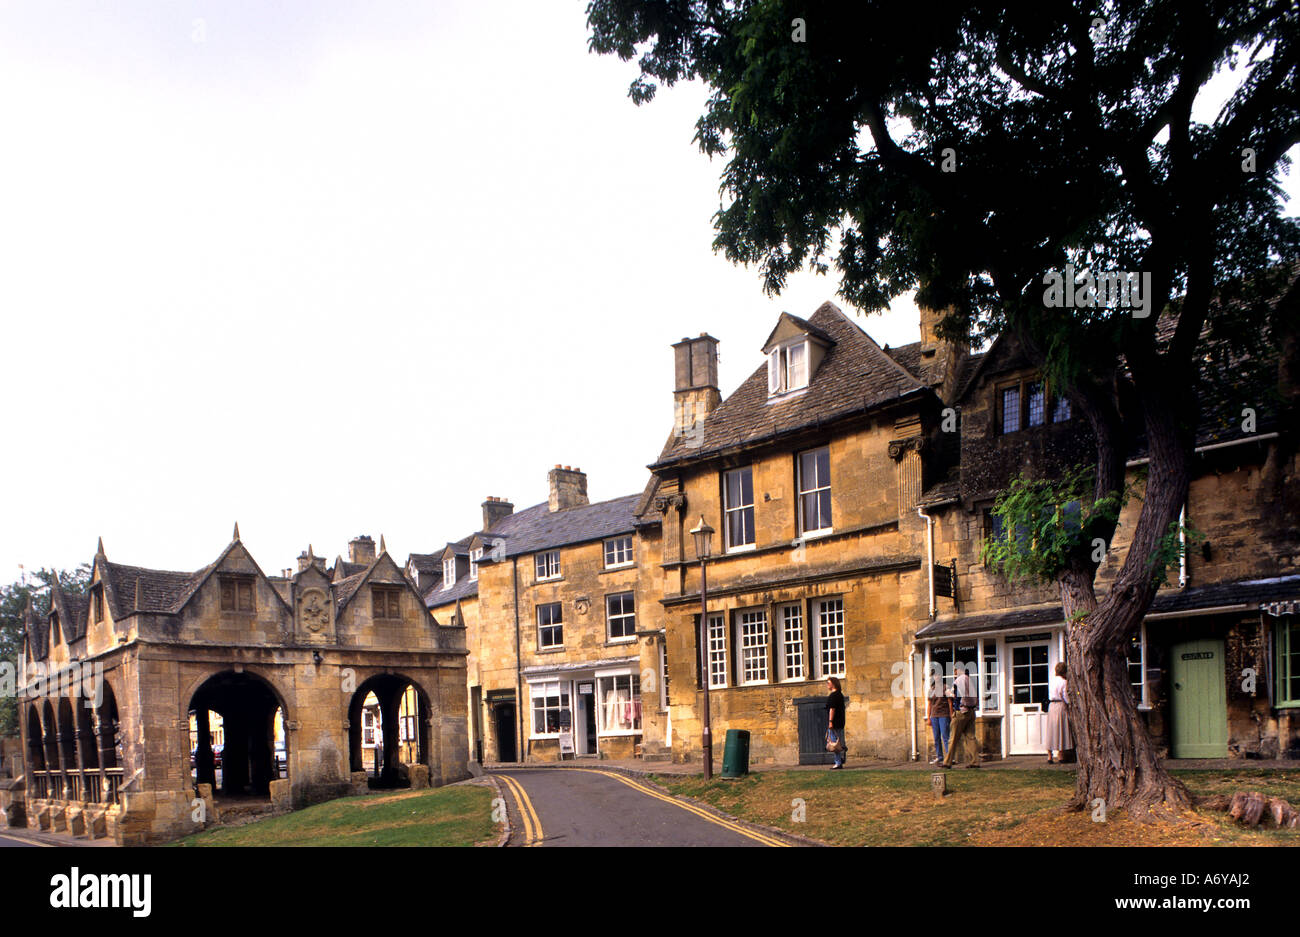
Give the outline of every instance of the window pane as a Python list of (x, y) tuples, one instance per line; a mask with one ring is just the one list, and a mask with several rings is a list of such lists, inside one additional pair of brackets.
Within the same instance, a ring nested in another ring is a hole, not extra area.
[(821, 676), (843, 676), (845, 672), (845, 639), (843, 603), (842, 599), (830, 599), (819, 604), (819, 643)]
[(1020, 428), (1020, 394), (1019, 387), (1012, 387), (1004, 390), (1002, 394), (1002, 433), (1017, 432)]
[(784, 659), (784, 679), (802, 679), (804, 675), (804, 652), (801, 605), (786, 605), (781, 609), (782, 623), (782, 647)]
[(1028, 426), (1041, 426), (1045, 421), (1045, 410), (1046, 400), (1043, 382), (1030, 382), (1027, 389), (1028, 397)]
[(1065, 397), (1060, 397), (1056, 399), (1053, 413), (1053, 422), (1063, 422), (1068, 421), (1071, 417), (1071, 407), (1069, 399)]

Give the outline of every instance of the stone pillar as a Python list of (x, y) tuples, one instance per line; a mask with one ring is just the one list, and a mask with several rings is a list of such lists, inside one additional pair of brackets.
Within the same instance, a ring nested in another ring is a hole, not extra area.
[(211, 743), (211, 732), (209, 711), (205, 705), (196, 710), (196, 722), (197, 740), (195, 758), (195, 762), (197, 777), (197, 783), (215, 786), (215, 763), (214, 754)]
[(249, 778), (248, 767), (248, 722), (245, 712), (231, 708), (227, 715), (223, 713), (223, 724), (225, 736), (223, 755), (223, 774), (222, 791), (228, 795), (242, 794)]
[(396, 783), (398, 779), (400, 725), (399, 714), (400, 708), (401, 688), (389, 690), (379, 701), (380, 706), (383, 740), (383, 750), (381, 783), (386, 785)]

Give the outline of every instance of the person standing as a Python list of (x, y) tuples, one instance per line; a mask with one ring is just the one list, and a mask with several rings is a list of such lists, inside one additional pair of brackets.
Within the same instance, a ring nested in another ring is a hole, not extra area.
[(1049, 705), (1045, 730), (1045, 743), (1048, 750), (1048, 763), (1061, 763), (1061, 756), (1064, 751), (1073, 747), (1068, 719), (1068, 696), (1067, 665), (1063, 661), (1057, 663), (1054, 674), (1049, 685)]
[(967, 742), (971, 757), (964, 767), (971, 768), (980, 768), (978, 748), (974, 732), (976, 699), (973, 683), (962, 664), (956, 664), (954, 669), (956, 674), (953, 690), (953, 702), (954, 714), (952, 718), (951, 738), (948, 743), (948, 750), (942, 765), (946, 768), (952, 767), (952, 762), (960, 744)]
[(846, 748), (844, 731), (845, 721), (845, 701), (838, 678), (830, 677), (827, 681), (829, 693), (827, 700), (828, 722), (827, 740), (828, 746), (834, 744), (832, 770), (842, 768), (845, 762)]
[(950, 702), (944, 691), (942, 676), (931, 677), (928, 698), (927, 723), (931, 726), (935, 748), (935, 756), (929, 764), (938, 764), (944, 760), (947, 751), (952, 710)]

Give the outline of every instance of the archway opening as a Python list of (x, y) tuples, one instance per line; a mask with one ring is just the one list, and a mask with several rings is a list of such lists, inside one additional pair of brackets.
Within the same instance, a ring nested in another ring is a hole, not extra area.
[(287, 775), (287, 748), (284, 743), (283, 706), (274, 690), (263, 680), (250, 674), (227, 671), (215, 675), (203, 683), (192, 696), (188, 707), (191, 727), (192, 776), (195, 784), (208, 783), (224, 797), (269, 797), (271, 781)]
[(351, 771), (366, 771), (368, 785), (375, 789), (410, 787), (408, 767), (413, 764), (427, 764), (428, 741), (427, 730), (429, 706), (425, 693), (409, 679), (395, 674), (383, 674), (368, 679), (354, 692), (349, 708), (349, 734)]

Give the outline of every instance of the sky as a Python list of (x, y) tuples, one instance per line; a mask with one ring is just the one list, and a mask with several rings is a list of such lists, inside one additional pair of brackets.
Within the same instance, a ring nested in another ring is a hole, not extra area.
[(484, 497), (508, 497), (520, 509), (547, 499), (547, 471), (558, 462), (586, 470), (592, 502), (640, 491), (672, 423), (672, 342), (707, 331), (718, 339), (724, 396), (764, 361), (759, 350), (782, 310), (805, 316), (832, 299), (883, 345), (917, 340), (917, 309), (904, 297), (887, 313), (864, 318), (836, 297), (835, 277), (798, 274), (779, 297), (764, 296), (758, 271), (735, 266), (711, 250), (721, 168), (691, 143), (704, 89), (679, 85), (639, 109), (626, 98), (636, 65), (588, 53), (584, 2), (182, 2), (121, 4), (21, 2), (0, 6), (0, 345), (0, 396), (11, 432), (0, 472), (0, 583), (43, 566), (69, 569), (92, 558), (101, 535), (110, 561), (165, 569), (196, 570), (220, 554), (238, 521), (242, 540), (268, 575), (292, 566), (308, 544), (332, 560), (355, 535), (383, 536), (398, 563), (479, 529)]

